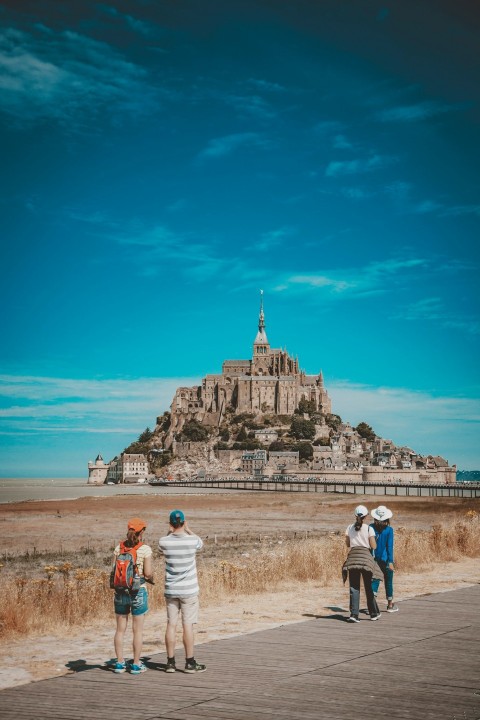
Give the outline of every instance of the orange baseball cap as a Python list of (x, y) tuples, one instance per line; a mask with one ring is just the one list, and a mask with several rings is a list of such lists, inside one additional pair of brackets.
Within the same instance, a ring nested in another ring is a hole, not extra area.
[(132, 529), (137, 533), (139, 533), (146, 528), (146, 523), (139, 518), (134, 518), (128, 521), (128, 529)]

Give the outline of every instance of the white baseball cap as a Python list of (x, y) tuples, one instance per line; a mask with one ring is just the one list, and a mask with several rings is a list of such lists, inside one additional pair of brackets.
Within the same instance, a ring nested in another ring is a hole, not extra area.
[(361, 505), (360, 505), (355, 508), (355, 516), (359, 516), (364, 517), (368, 515), (368, 510), (365, 506)]

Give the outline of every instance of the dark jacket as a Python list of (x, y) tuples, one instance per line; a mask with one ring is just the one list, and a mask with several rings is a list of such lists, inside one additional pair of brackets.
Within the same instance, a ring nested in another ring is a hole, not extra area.
[(349, 550), (347, 558), (344, 563), (342, 569), (342, 574), (343, 582), (345, 583), (348, 576), (348, 571), (352, 569), (363, 570), (372, 573), (372, 579), (383, 580), (383, 573), (368, 548), (360, 547), (354, 547)]

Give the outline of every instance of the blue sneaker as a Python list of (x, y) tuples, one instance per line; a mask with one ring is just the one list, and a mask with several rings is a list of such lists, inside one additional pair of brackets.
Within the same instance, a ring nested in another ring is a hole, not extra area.
[(115, 662), (108, 666), (112, 667), (112, 669), (114, 673), (122, 673), (126, 672), (126, 664), (125, 662), (121, 662), (115, 661)]
[(137, 665), (132, 663), (129, 668), (131, 674), (140, 674), (147, 671), (147, 667), (145, 666), (143, 662), (139, 661), (141, 662)]

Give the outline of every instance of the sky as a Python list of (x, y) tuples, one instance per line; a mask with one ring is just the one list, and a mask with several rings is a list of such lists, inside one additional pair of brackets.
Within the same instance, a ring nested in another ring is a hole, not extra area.
[(272, 347), (286, 347), (309, 375), (322, 371), (335, 413), (355, 425), (365, 420), (380, 435), (424, 454), (440, 454), (460, 469), (480, 469), (479, 289), (480, 187), (480, 82), (479, 17), (474, 3), (457, 0), (334, 0), (282, 2), (270, 0), (134, 0), (98, 1), (1, 0), (0, 5), (0, 214), (2, 341), (0, 345), (0, 477), (87, 477), (87, 462), (100, 453), (108, 462), (169, 408), (176, 386), (196, 384), (205, 374), (220, 372), (223, 359), (249, 359), (257, 329), (260, 289), (264, 291), (266, 331)]

